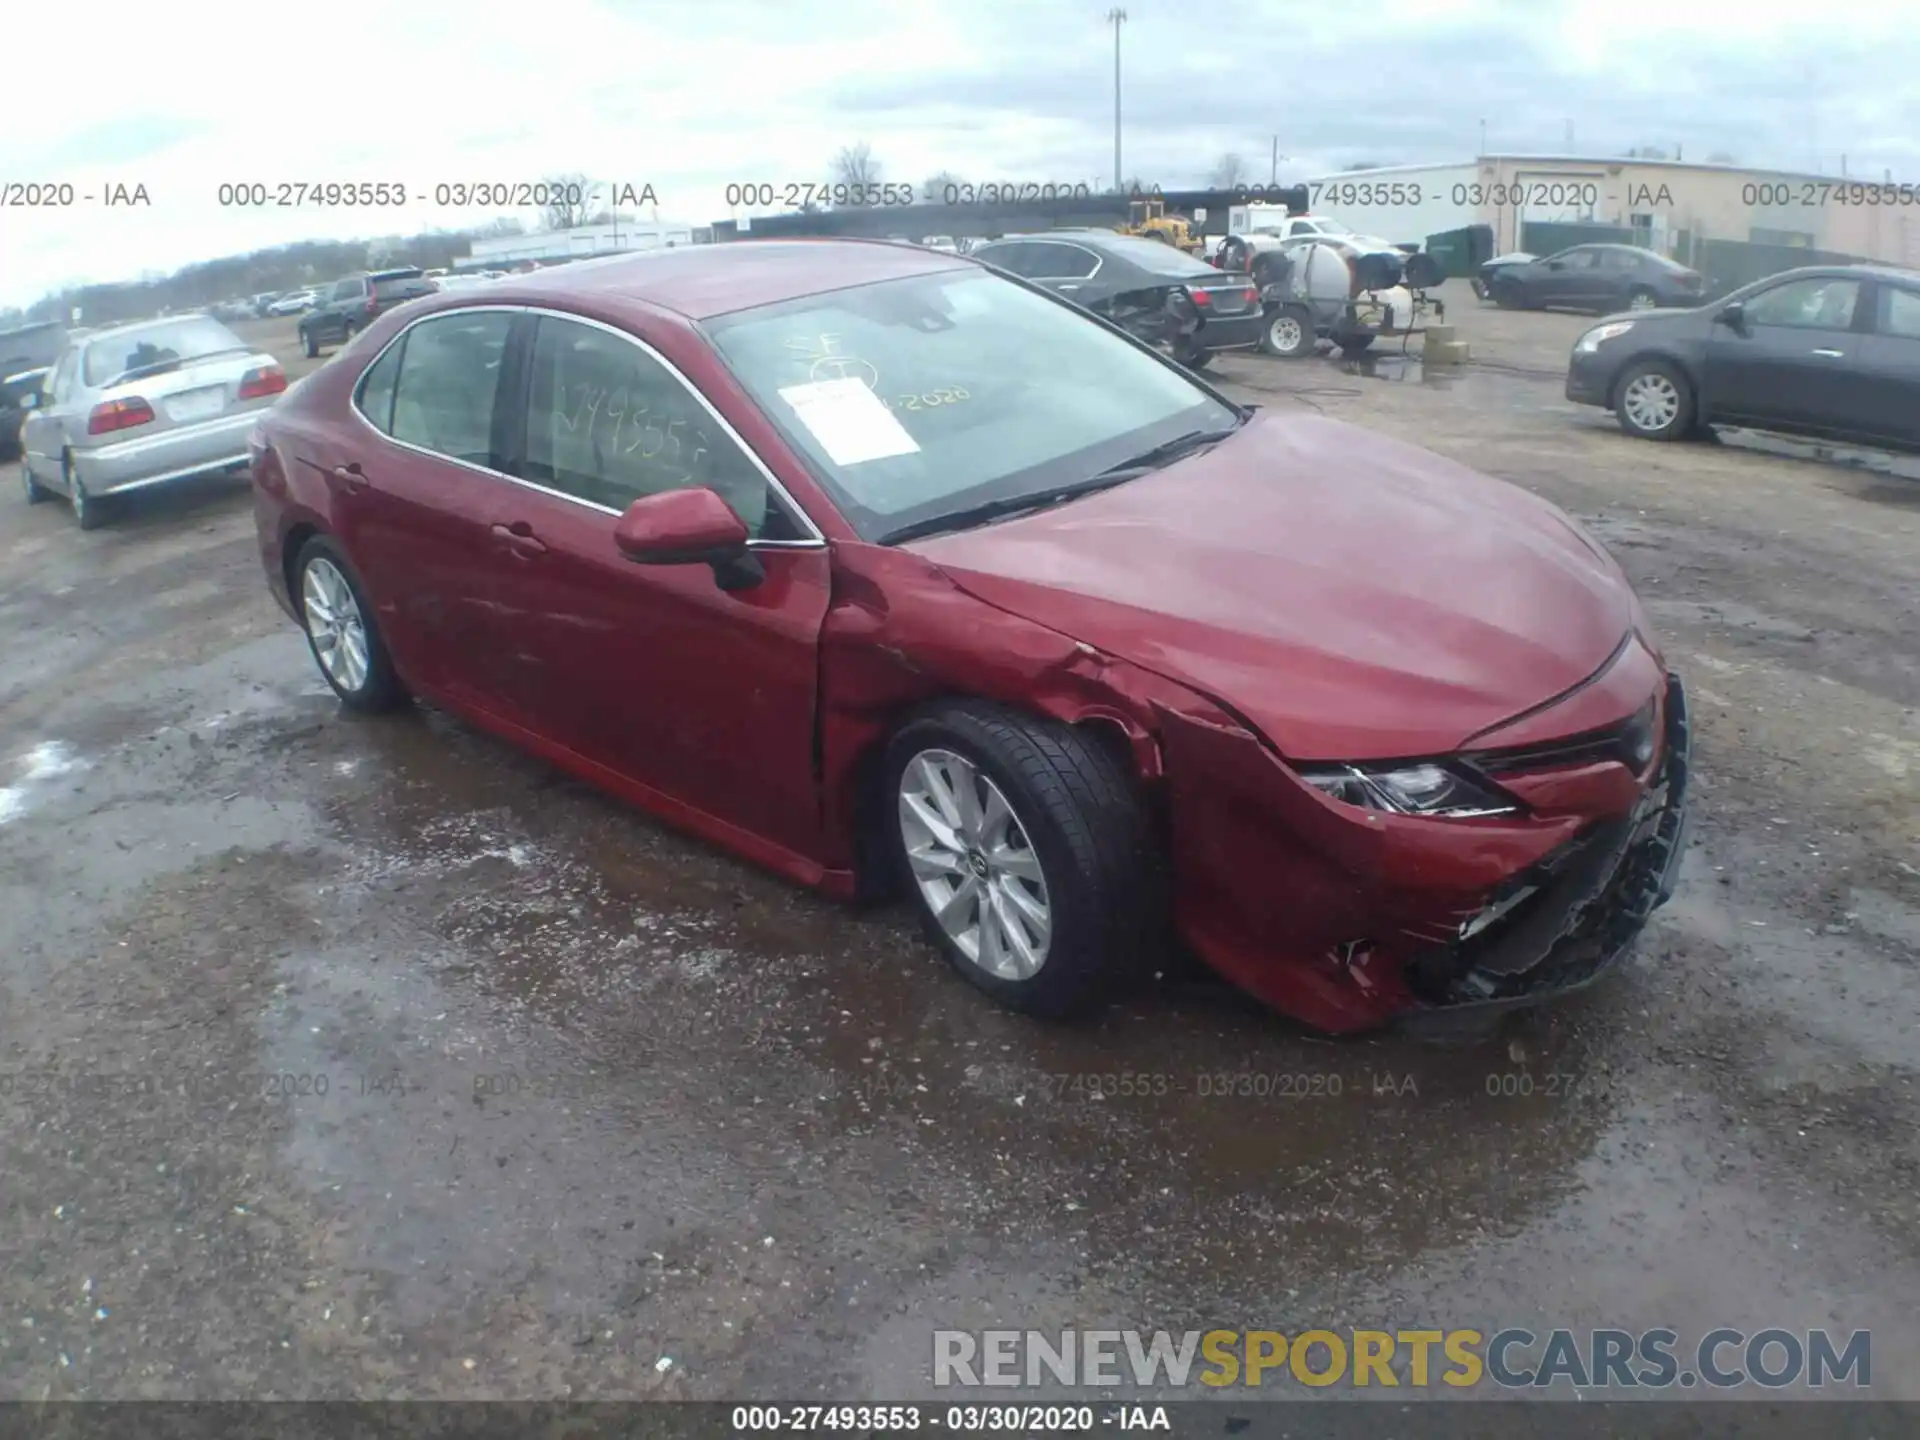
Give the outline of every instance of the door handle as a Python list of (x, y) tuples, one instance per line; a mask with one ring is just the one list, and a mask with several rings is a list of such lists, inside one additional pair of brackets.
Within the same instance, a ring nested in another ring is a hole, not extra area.
[(492, 534), (516, 553), (529, 556), (546, 553), (547, 547), (534, 535), (531, 525), (523, 520), (510, 523), (496, 523), (491, 526)]
[(1844, 352), (1836, 349), (1824, 348), (1817, 348), (1810, 352), (1814, 355), (1829, 358), (1844, 358)]
[(364, 490), (371, 484), (356, 461), (334, 466), (330, 471), (330, 475), (351, 490)]

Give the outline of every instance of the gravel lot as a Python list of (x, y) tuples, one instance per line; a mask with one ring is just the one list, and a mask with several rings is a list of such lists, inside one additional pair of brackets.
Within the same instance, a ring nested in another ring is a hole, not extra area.
[[(899, 911), (860, 918), (687, 841), (438, 714), (347, 720), (263, 586), (245, 490), (231, 482), (141, 497), (108, 529), (82, 536), (59, 505), (26, 508), (9, 474), (0, 515), (0, 1398), (270, 1397), (885, 1398), (927, 1395), (933, 1327), (1430, 1325), (1872, 1329), (1879, 1397), (1920, 1399), (1920, 1100), (1914, 1089), (1920, 923), (1920, 478), (1759, 442), (1650, 446), (1560, 399), (1559, 378), (1580, 317), (1486, 311), (1462, 295), (1454, 308), (1477, 362), (1449, 379), (1402, 360), (1222, 361), (1221, 377), (1271, 407), (1307, 406), (1428, 445), (1563, 503), (1613, 546), (1644, 595), (1696, 697), (1699, 825), (1680, 894), (1609, 984), (1481, 1043), (1441, 1050), (1396, 1036), (1328, 1044), (1204, 985), (1173, 986), (1081, 1028), (1045, 1028), (995, 1010), (946, 972)], [(1315, 1099), (1201, 1097), (1197, 1075), (1336, 1076)], [(1167, 1094), (1095, 1100), (1069, 1077), (1166, 1075)], [(248, 326), (303, 372), (290, 320)]]

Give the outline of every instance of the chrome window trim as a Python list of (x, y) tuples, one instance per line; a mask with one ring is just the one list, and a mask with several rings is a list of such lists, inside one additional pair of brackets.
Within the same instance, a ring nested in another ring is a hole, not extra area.
[[(1104, 256), (1087, 246), (1067, 240), (1048, 238), (1029, 238), (1024, 243), (1042, 247), (1057, 247), (1077, 251), (1094, 259), (1095, 263), (1092, 270), (1083, 275), (1051, 276), (1046, 279), (1078, 283), (1084, 283), (1095, 277), (1104, 265)], [(1029, 277), (1039, 280), (1043, 277)]]
[(529, 314), (577, 323), (606, 332), (636, 347), (661, 366), (702, 407), (761, 474), (770, 488), (810, 536), (797, 540), (748, 540), (748, 549), (823, 549), (827, 544), (824, 534), (753, 448), (671, 361), (642, 339), (605, 322), (550, 307), (520, 304), (454, 305), (416, 317), (400, 328), (369, 362), (354, 382), (348, 405), (357, 421), (386, 443), (600, 513), (618, 518), (624, 512), (541, 484), (398, 439), (375, 425), (360, 407), (360, 393), (368, 374), (415, 326), (450, 316), (482, 313)]

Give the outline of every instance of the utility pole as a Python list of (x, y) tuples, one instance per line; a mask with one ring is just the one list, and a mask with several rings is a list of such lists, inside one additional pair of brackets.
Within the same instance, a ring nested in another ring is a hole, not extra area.
[(1572, 155), (1574, 147), (1574, 121), (1570, 118), (1565, 121), (1565, 154)]
[(1479, 156), (1483, 158), (1487, 153), (1487, 122), (1484, 118), (1479, 121), (1480, 137)]
[(1278, 146), (1278, 137), (1276, 133), (1272, 138), (1272, 157), (1270, 171), (1270, 186), (1277, 186)]
[(1123, 186), (1122, 156), (1121, 59), (1121, 28), (1128, 18), (1125, 8), (1115, 7), (1108, 12), (1106, 19), (1114, 28), (1114, 189), (1117, 194)]

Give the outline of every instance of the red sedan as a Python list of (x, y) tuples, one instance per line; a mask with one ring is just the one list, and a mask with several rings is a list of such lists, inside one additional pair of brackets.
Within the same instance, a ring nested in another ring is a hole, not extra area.
[(258, 532), (268, 581), (346, 706), (373, 711), (418, 695), (749, 859), (845, 898), (907, 893), (958, 972), (1008, 1006), (1059, 1015), (1099, 1001), (1182, 945), (1270, 1004), (1329, 1032), (1530, 1002), (1585, 984), (1618, 958), (1673, 887), (1686, 811), (1687, 709), (1626, 578), (1606, 552), (1552, 504), (1423, 451), (1328, 419), (1251, 411), (1073, 305), (955, 255), (871, 242), (749, 242), (595, 261), (418, 302), (385, 315), (268, 414), (253, 441)]

